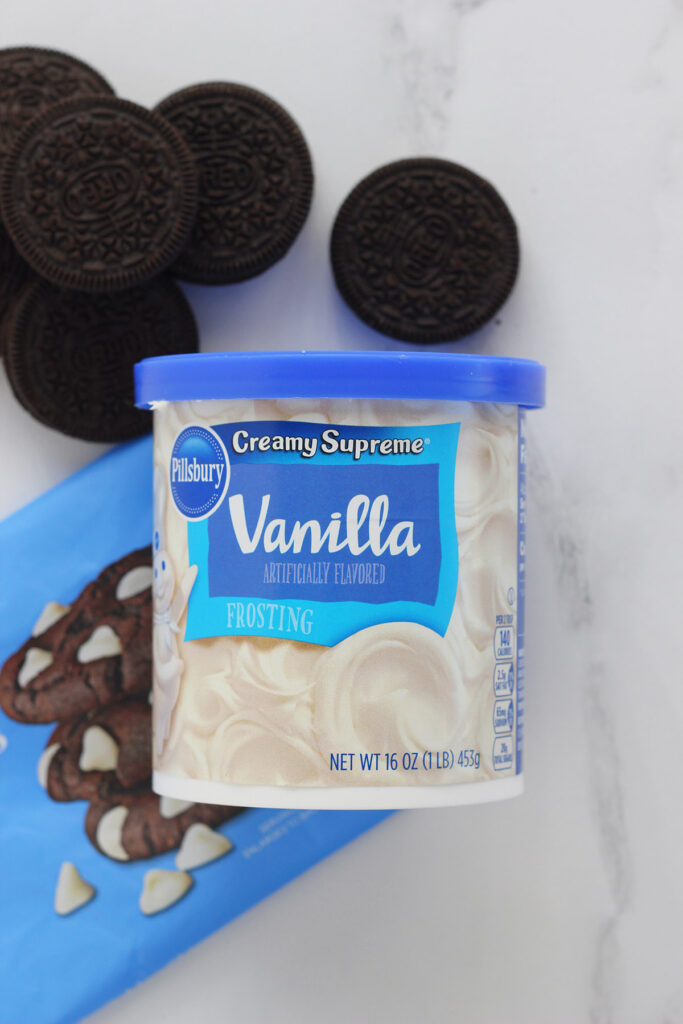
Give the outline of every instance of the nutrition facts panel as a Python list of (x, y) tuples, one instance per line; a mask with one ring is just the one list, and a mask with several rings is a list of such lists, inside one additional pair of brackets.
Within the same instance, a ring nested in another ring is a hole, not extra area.
[[(499, 771), (512, 769), (515, 765), (515, 749), (516, 743), (513, 739), (513, 732), (515, 725), (515, 712), (514, 689), (515, 617), (512, 611), (510, 613), (497, 615), (493, 642), (495, 658), (493, 685), (495, 696), (493, 707), (493, 725), (494, 737), (492, 759), (494, 770)], [(507, 595), (509, 604), (514, 605), (515, 593), (511, 588)]]

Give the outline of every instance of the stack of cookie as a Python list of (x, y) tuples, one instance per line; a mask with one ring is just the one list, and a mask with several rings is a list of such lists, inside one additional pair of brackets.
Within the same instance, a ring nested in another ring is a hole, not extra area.
[(17, 399), (39, 422), (85, 440), (109, 442), (133, 438), (151, 429), (147, 414), (133, 407), (132, 364), (144, 356), (197, 350), (198, 340), (195, 320), (185, 297), (170, 277), (159, 276), (182, 249), (194, 221), (197, 183), (192, 157), (175, 131), (163, 120), (136, 106), (117, 99), (108, 83), (88, 65), (63, 53), (29, 47), (0, 50), (0, 342), (10, 383)]
[[(313, 172), (309, 149), (297, 124), (278, 103), (253, 88), (226, 82), (205, 83), (177, 91), (150, 110), (114, 96), (106, 80), (82, 62), (55, 51), (21, 48), (0, 51), (0, 343), (13, 393), (40, 422), (81, 439), (109, 442), (129, 439), (151, 430), (149, 412), (134, 408), (132, 366), (143, 357), (196, 351), (198, 331), (190, 307), (173, 278), (206, 285), (233, 284), (261, 274), (286, 254), (302, 227), (312, 202)], [(363, 322), (388, 336), (415, 344), (461, 340), (491, 320), (510, 294), (518, 273), (519, 247), (516, 225), (506, 204), (489, 181), (448, 160), (417, 158), (386, 164), (361, 181), (342, 204), (331, 235), (331, 264), (340, 295)]]
[(284, 256), (300, 230), (310, 207), (313, 179), (309, 150), (297, 125), (279, 105), (256, 90), (225, 82), (182, 89), (151, 110), (115, 97), (109, 84), (93, 69), (66, 54), (32, 48), (0, 50), (0, 342), (10, 383), (17, 398), (36, 419), (71, 436), (109, 442), (129, 439), (151, 430), (149, 413), (134, 408), (132, 366), (146, 356), (196, 351), (199, 344), (192, 310), (172, 277), (207, 284), (233, 283), (257, 275)]
[(37, 620), (31, 635), (0, 669), (0, 705), (11, 718), (27, 724), (57, 722), (38, 764), (38, 778), (50, 797), (57, 801), (88, 800), (85, 833), (99, 852), (119, 862), (146, 859), (180, 847), (176, 865), (185, 870), (225, 853), (231, 847), (225, 837), (215, 834), (213, 843), (209, 831), (238, 814), (242, 808), (197, 804), (158, 796), (151, 791), (151, 668), (152, 577), (151, 550), (144, 547), (108, 566), (69, 606), (50, 601)]

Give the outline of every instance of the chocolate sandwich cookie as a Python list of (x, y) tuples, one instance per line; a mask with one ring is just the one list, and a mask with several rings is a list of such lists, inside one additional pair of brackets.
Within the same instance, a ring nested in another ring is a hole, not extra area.
[(88, 584), (71, 606), (50, 601), (37, 619), (31, 636), (0, 668), (0, 706), (12, 719), (27, 723), (42, 723), (74, 718), (133, 695), (147, 695), (151, 687), (152, 559), (150, 547), (146, 547), (127, 555), (105, 568), (94, 581)]
[(76, 96), (106, 94), (113, 94), (113, 89), (101, 75), (82, 61), (62, 52), (34, 47), (18, 47), (0, 50), (0, 170), (13, 140), (30, 120), (54, 104)]
[(516, 225), (504, 201), (490, 183), (465, 168), (445, 160), (422, 158), (399, 161), (382, 167), (363, 180), (348, 196), (337, 215), (331, 238), (331, 261), (338, 290), (351, 308), (369, 326), (392, 337), (411, 342), (439, 342), (457, 340), (478, 329), (491, 319), (510, 293), (518, 272), (519, 250)]
[(24, 284), (28, 281), (32, 274), (26, 263), (19, 255), (1, 223), (0, 224), (0, 354), (2, 354), (3, 346), (2, 340), (11, 303), (16, 297)]
[(208, 83), (181, 90), (162, 101), (155, 109), (173, 124), (185, 140), (195, 160), (199, 182), (198, 214), (188, 243), (173, 266), (173, 273), (186, 280), (206, 284), (235, 283), (260, 274), (284, 256), (300, 231), (310, 208), (313, 180), (311, 159), (303, 134), (288, 113), (271, 98), (251, 88), (230, 83)]
[(133, 365), (148, 356), (196, 351), (199, 343), (193, 312), (178, 285), (166, 275), (148, 284), (127, 291), (104, 295), (69, 292), (37, 280), (23, 290), (14, 306), (4, 332), (6, 368), (12, 389), (20, 403), (39, 421), (70, 436), (92, 441), (113, 442), (130, 439), (152, 430), (151, 413), (134, 407)]
[(7, 157), (0, 182), (0, 201), (5, 225), (20, 254), (42, 276), (60, 286), (91, 292), (109, 292), (131, 287), (151, 279), (171, 263), (183, 248), (196, 217), (196, 176), (191, 155), (181, 136), (164, 118), (133, 103), (106, 96), (73, 99), (48, 108), (30, 122), (16, 138)]
[(46, 791), (53, 800), (60, 801), (107, 799), (113, 790), (130, 789), (148, 780), (152, 771), (151, 740), (151, 710), (147, 696), (120, 701), (78, 718), (60, 723), (49, 737), (41, 763)]
[(241, 813), (244, 808), (221, 805), (173, 802), (177, 806), (162, 814), (165, 799), (152, 792), (146, 785), (134, 790), (112, 794), (108, 800), (91, 802), (85, 818), (85, 832), (95, 848), (112, 859), (122, 861), (145, 859), (162, 854), (179, 847), (188, 828), (195, 823), (202, 823), (214, 828)]

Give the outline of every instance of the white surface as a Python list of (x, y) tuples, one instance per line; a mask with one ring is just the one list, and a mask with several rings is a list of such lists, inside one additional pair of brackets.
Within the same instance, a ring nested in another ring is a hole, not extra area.
[[(577, 0), (570, 4), (533, 0), (169, 0), (164, 3), (21, 0), (3, 18), (3, 45), (28, 42), (70, 49), (101, 70), (123, 96), (150, 104), (182, 85), (220, 77), (256, 85), (282, 102), (298, 120), (312, 147), (317, 177), (312, 215), (288, 259), (256, 281), (224, 289), (189, 288), (205, 348), (299, 347), (401, 347), (361, 326), (336, 297), (327, 259), (328, 229), (344, 195), (366, 172), (395, 157), (428, 153), (454, 158), (492, 180), (507, 199), (520, 225), (524, 262), (516, 290), (496, 322), (459, 349), (538, 358), (549, 366), (549, 408), (529, 416), (532, 458), (527, 664), (526, 795), (516, 800), (479, 807), (403, 812), (333, 857), (92, 1018), (93, 1024), (177, 1024), (206, 1020), (308, 1024), (442, 1024), (566, 1024), (679, 1024), (683, 1019), (683, 888), (681, 884), (683, 696), (679, 663), (681, 544), (681, 322), (683, 318), (683, 11), (680, 0)], [(1, 515), (9, 512), (99, 454), (99, 448), (67, 440), (32, 421), (14, 402), (3, 377), (0, 382)]]

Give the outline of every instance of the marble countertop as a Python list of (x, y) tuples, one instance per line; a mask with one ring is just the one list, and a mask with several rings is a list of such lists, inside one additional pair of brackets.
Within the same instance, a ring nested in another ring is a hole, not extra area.
[[(316, 189), (311, 216), (290, 255), (263, 277), (227, 289), (186, 288), (198, 318), (203, 348), (406, 348), (359, 324), (335, 293), (326, 255), (330, 226), (342, 198), (365, 173), (397, 157), (430, 154), (460, 161), (496, 184), (519, 221), (523, 259), (518, 286), (494, 323), (453, 349), (536, 358), (549, 366), (548, 410), (530, 415), (530, 495), (525, 796), (497, 805), (399, 813), (90, 1019), (96, 1024), (225, 1020), (287, 1024), (414, 1024), (681, 1024), (683, 1020), (683, 698), (678, 641), (681, 585), (683, 229), (683, 5), (680, 0), (576, 0), (571, 5), (529, 0), (176, 0), (157, 3), (22, 0), (4, 21), (3, 46), (29, 42), (73, 51), (100, 69), (122, 95), (149, 105), (184, 84), (220, 78), (249, 83), (276, 97), (298, 120), (314, 153)], [(64, 438), (35, 422), (17, 405), (2, 374), (0, 378), (0, 515), (6, 515), (97, 456), (104, 449)]]

